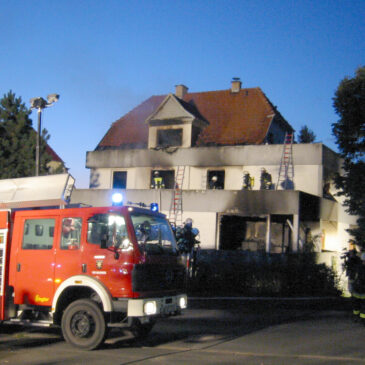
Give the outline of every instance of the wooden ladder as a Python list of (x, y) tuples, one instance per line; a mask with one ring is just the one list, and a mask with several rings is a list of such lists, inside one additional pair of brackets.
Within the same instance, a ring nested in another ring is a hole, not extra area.
[(279, 171), (277, 184), (275, 189), (278, 190), (281, 183), (282, 188), (285, 190), (289, 188), (289, 182), (293, 186), (294, 170), (292, 152), (292, 147), (294, 134), (293, 133), (286, 133), (283, 146), (283, 150), (281, 160)]
[(184, 178), (185, 170), (185, 166), (178, 166), (176, 171), (174, 188), (173, 197), (170, 208), (169, 217), (169, 221), (176, 226), (181, 225), (182, 223), (182, 189)]

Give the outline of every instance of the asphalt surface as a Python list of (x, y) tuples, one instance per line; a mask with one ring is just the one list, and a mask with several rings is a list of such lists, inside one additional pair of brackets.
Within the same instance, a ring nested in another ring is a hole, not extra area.
[(135, 340), (130, 333), (113, 330), (103, 347), (98, 350), (89, 352), (75, 349), (63, 341), (59, 331), (55, 329), (21, 328), (14, 326), (5, 326), (0, 333), (0, 364), (25, 364), (30, 365), (51, 364), (111, 364), (115, 365), (142, 364), (253, 364), (257, 365), (314, 364), (365, 364), (365, 326), (351, 320), (348, 301), (330, 298), (265, 299), (259, 298), (196, 298), (190, 300), (190, 307), (182, 316), (174, 317), (158, 322), (148, 338), (144, 340)]

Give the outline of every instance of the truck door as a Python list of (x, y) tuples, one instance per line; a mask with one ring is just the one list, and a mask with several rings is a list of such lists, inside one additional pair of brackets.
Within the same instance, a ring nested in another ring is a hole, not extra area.
[(55, 281), (55, 289), (66, 279), (74, 275), (82, 274), (81, 256), (81, 239), (83, 220), (82, 218), (76, 215), (69, 215), (67, 216), (61, 217), (61, 229), (56, 240), (56, 253), (55, 276), (54, 283)]
[(16, 278), (14, 291), (15, 295), (14, 300), (15, 304), (23, 304), (51, 306), (54, 290), (54, 277), (55, 257), (54, 253), (56, 229), (57, 225), (58, 217), (42, 216), (44, 217), (36, 217), (32, 218), (22, 217), (18, 225), (19, 231), (18, 253), (16, 259)]
[(99, 214), (95, 213), (87, 218), (87, 235), (82, 257), (82, 264), (85, 274), (89, 275), (104, 283), (114, 297), (126, 297), (131, 295), (131, 276), (133, 265), (133, 254), (134, 256), (133, 246), (128, 237), (127, 229), (125, 219), (121, 214), (107, 213)]

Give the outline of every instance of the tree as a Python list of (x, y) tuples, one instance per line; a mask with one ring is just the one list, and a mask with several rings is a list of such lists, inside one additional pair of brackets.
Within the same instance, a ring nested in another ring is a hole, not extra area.
[(315, 141), (316, 137), (313, 131), (308, 128), (309, 127), (305, 125), (300, 128), (298, 139), (299, 143), (312, 143)]
[[(33, 176), (35, 172), (35, 157), (36, 133), (32, 126), (32, 121), (29, 116), (31, 112), (22, 101), (20, 97), (16, 97), (11, 90), (0, 100), (0, 178), (12, 178)], [(40, 174), (48, 172), (47, 164), (51, 159), (45, 150), (47, 141), (49, 138), (48, 132), (43, 128), (41, 135), (40, 153), (41, 151)]]
[(338, 174), (335, 179), (336, 187), (341, 191), (337, 194), (345, 197), (344, 203), (349, 213), (358, 216), (357, 224), (357, 228), (348, 230), (354, 238), (356, 244), (365, 248), (365, 140), (365, 67), (361, 67), (357, 69), (353, 78), (345, 77), (340, 83), (333, 99), (333, 103), (336, 113), (341, 117), (338, 121), (332, 124), (332, 130), (339, 148), (341, 156), (344, 160), (343, 167), (343, 174)]

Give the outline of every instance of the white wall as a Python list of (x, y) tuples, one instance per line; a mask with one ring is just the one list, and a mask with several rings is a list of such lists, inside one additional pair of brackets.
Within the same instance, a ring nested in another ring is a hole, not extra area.
[(206, 184), (207, 168), (191, 167), (189, 169), (190, 175), (190, 179), (184, 187), (187, 185), (187, 189), (192, 190), (205, 190), (206, 188)]
[[(216, 241), (217, 219), (217, 214), (213, 212), (187, 212), (183, 211), (183, 223), (187, 218), (191, 218), (193, 221), (193, 227), (198, 228), (200, 233), (198, 239), (201, 243), (200, 242), (200, 247), (204, 249), (216, 249)], [(168, 215), (168, 211), (161, 212)]]
[[(255, 146), (213, 147), (179, 149), (175, 152), (170, 154), (161, 151), (147, 150), (113, 151), (100, 151), (100, 154), (91, 153), (88, 157), (88, 166), (101, 166), (95, 170), (98, 177), (97, 189), (110, 189), (112, 185), (112, 171), (127, 171), (127, 189), (150, 189), (151, 170), (156, 169), (177, 169), (177, 165), (186, 164), (183, 187), (184, 190), (197, 191), (205, 190), (207, 185), (207, 172), (211, 170), (225, 170), (225, 190), (242, 190), (243, 172), (248, 171), (254, 179), (253, 190), (260, 190), (260, 183), (261, 169), (265, 168), (272, 176), (274, 187), (277, 183), (281, 157), (283, 149), (283, 145), (263, 145)], [(323, 197), (324, 162), (327, 176), (338, 169), (338, 156), (321, 144), (295, 144), (293, 148), (294, 178), (294, 190), (301, 191), (318, 196)], [(341, 251), (347, 244), (349, 237), (345, 229), (349, 228), (351, 224), (356, 224), (356, 218), (348, 215), (345, 211), (344, 207), (339, 204), (337, 209), (329, 214), (326, 221), (321, 222), (318, 233), (325, 231), (324, 249), (329, 250)], [(195, 213), (190, 214), (200, 228), (203, 245), (208, 248), (216, 243), (216, 213)], [(321, 209), (331, 209), (332, 205), (324, 202)], [(189, 212), (184, 212), (185, 219), (189, 216)], [(191, 128), (190, 124), (183, 127)], [(207, 207), (201, 206), (202, 211)], [(152, 126), (150, 132), (154, 131)]]
[[(279, 165), (251, 166), (247, 165), (243, 166), (197, 167), (186, 166), (184, 177), (183, 189), (190, 190), (206, 190), (206, 178), (208, 171), (215, 170), (225, 170), (225, 190), (242, 190), (243, 174), (245, 170), (254, 178), (254, 183), (253, 190), (260, 190), (260, 183), (261, 169), (264, 168), (272, 175), (272, 181), (275, 187), (277, 183), (279, 169)], [(103, 189), (112, 187), (112, 183), (113, 171), (127, 171), (127, 189), (149, 189), (150, 185), (151, 171), (160, 167), (156, 166), (154, 167), (117, 168), (103, 168), (95, 169), (94, 172), (99, 175), (97, 188)], [(294, 189), (312, 194), (318, 196), (322, 196), (323, 191), (322, 172), (322, 165), (299, 165), (294, 167)], [(173, 169), (177, 170), (177, 166), (168, 168)], [(283, 189), (279, 186), (279, 190)]]
[(294, 171), (294, 176), (295, 190), (299, 190), (315, 195), (319, 196), (323, 196), (323, 169), (322, 165), (301, 165), (299, 166), (295, 166)]
[(90, 186), (97, 189), (102, 189), (111, 188), (111, 178), (110, 178), (112, 169), (108, 168), (96, 168), (91, 170), (90, 177)]
[(111, 189), (113, 185), (113, 171), (123, 171), (127, 172), (127, 189), (150, 189), (151, 175), (151, 168), (126, 168), (120, 169), (116, 168), (112, 169), (108, 168), (100, 168), (93, 170), (92, 174), (96, 175), (98, 180), (97, 184), (99, 184), (94, 188), (101, 189)]

